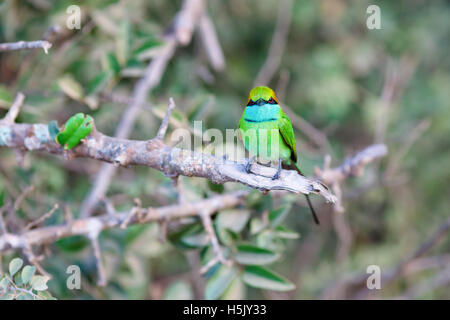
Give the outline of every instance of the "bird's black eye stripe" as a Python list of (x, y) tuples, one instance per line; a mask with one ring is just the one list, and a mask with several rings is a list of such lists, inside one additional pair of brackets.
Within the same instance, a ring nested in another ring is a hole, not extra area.
[(268, 101), (269, 104), (278, 104), (278, 103), (272, 96)]
[(255, 103), (254, 101), (250, 99), (247, 105), (247, 106), (251, 106), (256, 104)]

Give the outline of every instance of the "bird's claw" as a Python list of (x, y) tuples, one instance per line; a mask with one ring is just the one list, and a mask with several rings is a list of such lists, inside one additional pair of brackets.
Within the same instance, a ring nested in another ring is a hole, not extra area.
[(249, 159), (245, 166), (245, 169), (246, 173), (250, 174), (251, 173), (251, 169), (250, 171), (252, 165), (254, 162), (254, 157), (253, 157)]

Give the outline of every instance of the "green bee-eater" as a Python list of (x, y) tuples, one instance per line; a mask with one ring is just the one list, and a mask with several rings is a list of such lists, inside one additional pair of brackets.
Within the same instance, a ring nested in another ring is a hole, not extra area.
[[(252, 89), (250, 92), (247, 104), (239, 123), (239, 127), (242, 139), (245, 147), (253, 156), (247, 164), (246, 169), (250, 173), (250, 168), (256, 157), (260, 160), (278, 161), (278, 167), (273, 179), (278, 179), (281, 168), (297, 170), (303, 176), (297, 164), (296, 142), (291, 121), (280, 106), (273, 90), (264, 86), (260, 86)], [(308, 195), (305, 195), (315, 222), (320, 224), (311, 203)]]

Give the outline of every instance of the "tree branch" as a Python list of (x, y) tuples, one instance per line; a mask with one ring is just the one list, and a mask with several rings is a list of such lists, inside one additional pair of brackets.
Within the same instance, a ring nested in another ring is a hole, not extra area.
[(254, 174), (248, 174), (245, 170), (246, 159), (238, 162), (224, 159), (224, 158), (185, 149), (167, 146), (157, 137), (147, 141), (121, 139), (107, 136), (93, 129), (92, 133), (78, 146), (73, 149), (64, 151), (63, 147), (52, 140), (48, 131), (48, 126), (44, 124), (11, 124), (9, 125), (0, 125), (0, 145), (24, 151), (40, 151), (65, 156), (68, 160), (79, 157), (90, 158), (114, 164), (118, 166), (141, 165), (150, 167), (160, 171), (170, 177), (181, 175), (207, 178), (216, 183), (221, 184), (228, 182), (238, 182), (260, 191), (277, 190), (284, 190), (296, 193), (314, 193), (322, 195), (329, 202), (335, 202), (335, 196), (322, 184), (318, 181), (301, 176), (295, 171), (282, 169), (279, 180), (271, 180), (277, 169), (255, 164), (251, 167)]
[(46, 41), (38, 40), (40, 41), (32, 41), (28, 42), (22, 41), (10, 43), (0, 43), (0, 52), (12, 51), (16, 50), (27, 49), (42, 48), (46, 54), (48, 54), (48, 50), (53, 46), (50, 42)]

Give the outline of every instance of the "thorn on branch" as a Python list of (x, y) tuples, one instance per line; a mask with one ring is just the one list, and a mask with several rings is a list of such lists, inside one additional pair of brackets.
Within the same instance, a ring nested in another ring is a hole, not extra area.
[(0, 120), (0, 124), (7, 124), (5, 125), (13, 124), (19, 113), (24, 101), (25, 97), (25, 96), (22, 92), (18, 92), (14, 101), (12, 105), (7, 113), (4, 118)]
[(176, 106), (174, 101), (172, 97), (170, 97), (168, 107), (165, 115), (162, 121), (159, 129), (155, 138), (162, 141), (164, 138), (167, 131), (169, 122), (170, 120), (170, 116), (172, 111), (175, 107)]

